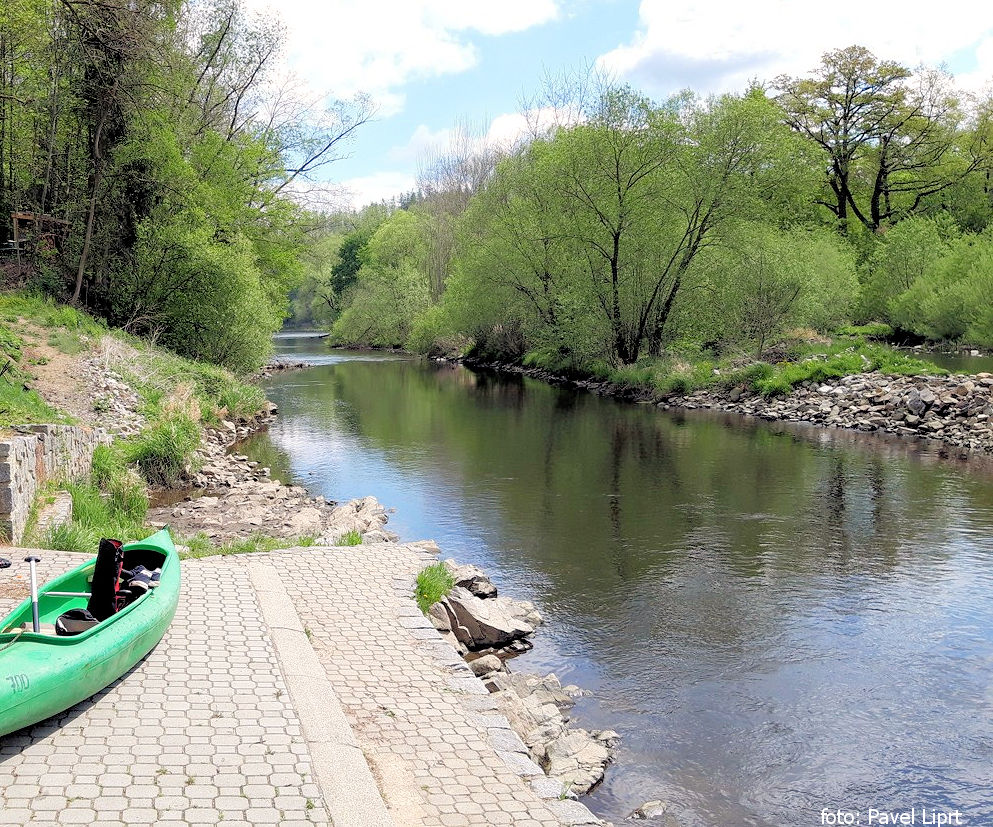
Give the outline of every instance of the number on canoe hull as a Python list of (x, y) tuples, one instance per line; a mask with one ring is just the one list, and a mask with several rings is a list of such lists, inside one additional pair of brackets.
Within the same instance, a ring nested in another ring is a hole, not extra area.
[(30, 683), (28, 675), (21, 673), (6, 676), (14, 693), (17, 693), (28, 689)]

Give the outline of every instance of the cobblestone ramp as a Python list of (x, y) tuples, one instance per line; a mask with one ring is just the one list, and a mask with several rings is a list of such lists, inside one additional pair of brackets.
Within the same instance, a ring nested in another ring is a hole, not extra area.
[[(0, 824), (152, 825), (162, 823), (245, 825), (265, 824), (306, 825), (330, 823), (318, 786), (312, 781), (309, 754), (244, 567), (204, 565), (200, 560), (183, 563), (183, 588), (178, 613), (164, 639), (143, 662), (105, 691), (56, 718), (0, 740)], [(26, 594), (20, 549), (3, 549), (15, 566), (0, 572), (0, 617), (8, 613)], [(38, 573), (42, 582), (86, 560), (82, 555), (44, 551)]]
[(417, 571), (434, 557), (414, 547), (390, 543), (326, 549), (310, 548), (280, 553), (279, 566), (287, 589), (356, 736), (371, 765), (391, 814), (399, 825), (553, 827), (597, 822), (579, 802), (540, 797), (547, 779), (527, 756), (525, 748), (495, 707), (484, 687), (418, 610), (411, 597)]

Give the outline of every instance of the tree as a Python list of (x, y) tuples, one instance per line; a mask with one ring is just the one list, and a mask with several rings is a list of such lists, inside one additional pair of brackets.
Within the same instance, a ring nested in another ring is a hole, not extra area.
[(851, 215), (872, 231), (927, 206), (927, 199), (956, 184), (981, 164), (987, 150), (978, 144), (962, 141), (959, 126), (963, 118), (946, 73), (923, 69), (915, 74), (897, 62), (879, 60), (865, 47), (854, 46), (825, 53), (814, 76), (798, 78), (783, 75), (774, 80), (787, 121), (794, 130), (812, 140), (827, 157), (827, 183), (831, 196), (817, 201), (834, 215), (844, 231)]
[(409, 211), (396, 211), (374, 233), (363, 250), (353, 301), (334, 325), (332, 331), (337, 341), (399, 347), (404, 346), (410, 335), (414, 319), (430, 306), (426, 266), (427, 247), (422, 226), (424, 218)]
[(948, 252), (950, 243), (959, 233), (946, 215), (935, 219), (913, 216), (888, 229), (881, 237), (866, 265), (860, 300), (860, 315), (867, 320), (873, 319), (892, 322), (892, 302), (926, 275), (940, 258)]
[(798, 228), (785, 231), (767, 223), (743, 222), (728, 228), (724, 242), (705, 251), (695, 264), (697, 290), (687, 309), (704, 337), (721, 342), (727, 350), (747, 345), (756, 358), (760, 358), (766, 347), (789, 328), (808, 325), (820, 330), (829, 330), (846, 320), (858, 288), (852, 251), (830, 231)]

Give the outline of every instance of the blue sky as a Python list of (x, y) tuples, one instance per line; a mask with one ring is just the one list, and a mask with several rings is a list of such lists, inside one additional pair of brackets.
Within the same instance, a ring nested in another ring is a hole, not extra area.
[[(659, 0), (329, 0), (286, 0), (277, 7), (286, 29), (286, 65), (316, 93), (346, 98), (360, 91), (372, 95), (380, 109), (376, 120), (362, 127), (350, 149), (351, 156), (327, 168), (326, 177), (347, 188), (354, 207), (412, 188), (419, 160), (433, 147), (443, 149), (455, 124), (466, 120), (497, 139), (510, 139), (524, 122), (519, 114), (522, 98), (539, 91), (544, 74), (578, 69), (594, 63), (657, 98), (688, 87), (702, 93), (740, 90), (754, 77), (769, 79), (780, 73), (799, 74), (811, 71), (824, 51), (857, 43), (910, 66), (946, 64), (963, 88), (978, 92), (993, 80), (993, 4), (954, 0), (938, 3), (908, 0), (899, 4), (849, 4), (842, 9), (795, 0), (710, 0), (706, 3)], [(267, 0), (247, 0), (250, 6), (263, 9)]]

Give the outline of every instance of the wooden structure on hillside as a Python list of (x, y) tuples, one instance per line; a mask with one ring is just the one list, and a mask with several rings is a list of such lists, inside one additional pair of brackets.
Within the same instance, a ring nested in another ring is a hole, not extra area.
[(11, 248), (18, 253), (48, 246), (61, 250), (68, 237), (70, 226), (70, 222), (46, 214), (30, 212), (11, 212), (13, 235), (10, 244)]

